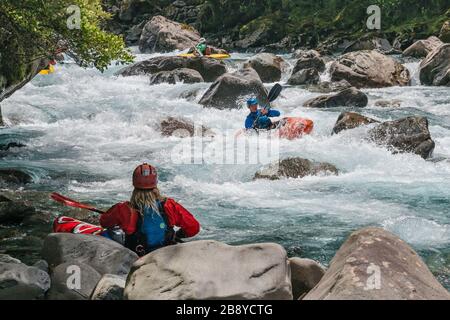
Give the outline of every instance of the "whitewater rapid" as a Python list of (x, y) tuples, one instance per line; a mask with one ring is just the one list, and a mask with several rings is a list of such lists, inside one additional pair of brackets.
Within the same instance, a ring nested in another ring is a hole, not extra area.
[[(47, 191), (57, 191), (74, 198), (106, 208), (114, 203), (128, 199), (131, 192), (131, 171), (144, 160), (159, 167), (162, 192), (178, 200), (198, 217), (202, 225), (201, 239), (214, 239), (232, 244), (263, 242), (276, 242), (284, 245), (290, 254), (315, 259), (327, 265), (349, 233), (361, 227), (372, 225), (384, 227), (398, 235), (418, 251), (443, 284), (450, 288), (450, 159), (450, 94), (448, 88), (418, 86), (418, 62), (409, 60), (406, 64), (413, 74), (413, 86), (363, 90), (369, 97), (369, 106), (356, 112), (384, 121), (412, 115), (428, 116), (432, 138), (437, 142), (433, 161), (426, 161), (416, 155), (392, 153), (363, 139), (368, 128), (358, 128), (332, 136), (331, 131), (341, 111), (353, 109), (341, 108), (320, 110), (303, 108), (302, 104), (308, 99), (320, 95), (298, 87), (286, 87), (274, 106), (285, 116), (300, 116), (312, 119), (315, 123), (314, 134), (295, 141), (281, 141), (281, 157), (296, 156), (312, 160), (329, 162), (337, 166), (342, 173), (338, 176), (322, 176), (274, 181), (253, 181), (253, 176), (260, 166), (252, 164), (228, 165), (200, 164), (179, 164), (183, 156), (173, 151), (182, 144), (190, 143), (188, 139), (161, 136), (158, 125), (161, 120), (169, 116), (189, 119), (205, 125), (226, 136), (231, 136), (242, 127), (248, 110), (227, 110), (205, 109), (197, 103), (210, 84), (165, 84), (150, 86), (148, 76), (124, 77), (113, 76), (120, 66), (112, 66), (104, 75), (92, 69), (82, 69), (72, 63), (57, 65), (55, 73), (49, 76), (40, 76), (2, 103), (3, 116), (9, 128), (2, 131), (2, 142), (17, 141), (27, 144), (26, 148), (14, 149), (1, 161), (0, 166), (25, 170), (33, 175), (35, 183), (26, 188)], [(375, 106), (375, 100), (398, 99), (402, 101), (401, 108), (384, 108)], [(234, 54), (234, 60), (227, 62), (229, 70), (234, 70), (251, 55)], [(155, 55), (138, 55), (137, 60), (143, 60)], [(204, 144), (220, 143), (214, 139)], [(295, 63), (286, 56), (289, 64)]]

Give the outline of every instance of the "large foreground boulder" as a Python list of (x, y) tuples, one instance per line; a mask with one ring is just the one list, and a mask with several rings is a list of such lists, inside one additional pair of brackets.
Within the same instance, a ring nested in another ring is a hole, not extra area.
[(184, 50), (197, 45), (201, 37), (198, 31), (188, 25), (183, 24), (172, 21), (162, 16), (154, 16), (143, 28), (139, 44), (139, 48), (141, 52), (170, 52), (176, 50)]
[(191, 69), (183, 68), (179, 68), (181, 69), (176, 69), (172, 71), (162, 71), (157, 73), (150, 76), (150, 84), (153, 85), (164, 83), (173, 84), (180, 83), (180, 82), (189, 84), (196, 83), (200, 83), (205, 81), (198, 71)]
[(422, 58), (426, 57), (429, 53), (433, 51), (443, 44), (443, 42), (438, 38), (434, 36), (432, 36), (427, 39), (423, 40), (420, 40), (416, 42), (406, 49), (404, 50), (403, 55), (404, 56), (409, 56), (418, 58)]
[(106, 274), (108, 275), (104, 275), (98, 283), (93, 293), (92, 292), (91, 300), (123, 300), (123, 293), (126, 283), (126, 279), (120, 276), (112, 275)]
[(51, 287), (47, 294), (47, 300), (89, 300), (97, 284), (102, 277), (94, 268), (84, 263), (72, 261), (73, 262), (67, 262), (60, 265), (53, 269), (51, 276)]
[(350, 107), (360, 107), (358, 108), (366, 107), (368, 103), (368, 96), (364, 93), (353, 87), (342, 90), (335, 94), (329, 95), (323, 95), (309, 100), (304, 103), (304, 107), (315, 108), (331, 108), (343, 106)]
[(286, 251), (280, 246), (276, 244), (256, 244), (240, 246), (231, 246), (213, 241), (197, 241), (179, 245), (166, 247), (156, 251), (138, 260), (134, 265), (127, 280), (124, 295), (125, 300), (210, 300), (214, 299), (253, 300), (264, 300), (268, 299), (283, 300), (292, 300), (292, 294), (290, 272)]
[(222, 76), (211, 85), (199, 102), (202, 106), (223, 109), (236, 109), (241, 107), (243, 100), (251, 96), (256, 96), (259, 102), (263, 103), (267, 101), (267, 92), (259, 76), (255, 70), (251, 68), (244, 68), (232, 73), (228, 73)]
[(29, 300), (42, 299), (50, 287), (50, 278), (48, 274), (38, 268), (25, 265), (18, 260), (6, 255), (0, 255), (0, 300)]
[(337, 134), (342, 131), (356, 128), (363, 125), (367, 125), (373, 123), (379, 123), (379, 121), (373, 119), (359, 114), (354, 112), (343, 112), (339, 116), (333, 129), (333, 134)]
[(262, 169), (256, 173), (254, 179), (261, 179), (278, 180), (282, 178), (302, 178), (306, 176), (319, 175), (323, 175), (332, 174), (337, 175), (339, 171), (334, 165), (328, 163), (314, 162), (306, 159), (300, 158), (288, 158), (272, 164)]
[(290, 258), (289, 261), (291, 269), (291, 274), (292, 286), (294, 301), (299, 299), (315, 287), (319, 283), (326, 271), (324, 267), (314, 260), (298, 258)]
[(358, 88), (377, 88), (395, 86), (407, 86), (410, 82), (410, 73), (407, 68), (392, 58), (384, 55), (374, 50), (370, 51), (358, 51), (349, 53), (342, 56), (332, 64), (330, 71), (332, 81), (347, 80), (349, 83)]
[(419, 300), (450, 299), (450, 294), (435, 278), (422, 260), (410, 246), (396, 236), (380, 228), (365, 228), (352, 234), (337, 252), (324, 276), (317, 286), (306, 295), (305, 300)]
[(127, 275), (132, 265), (138, 258), (136, 254), (118, 243), (103, 237), (88, 235), (83, 235), (63, 233), (49, 234), (45, 240), (42, 252), (42, 256), (49, 264), (51, 268), (67, 262), (85, 263), (93, 268), (102, 275), (106, 274)]
[(252, 68), (257, 72), (260, 77), (262, 82), (269, 83), (276, 82), (281, 80), (282, 72), (282, 64), (285, 63), (282, 58), (270, 53), (260, 53), (250, 59), (247, 63), (248, 66)]
[(206, 82), (213, 82), (219, 77), (227, 72), (225, 64), (221, 61), (204, 57), (200, 57), (188, 58), (172, 56), (162, 56), (153, 58), (133, 64), (122, 69), (116, 74), (122, 76), (151, 75), (164, 71), (172, 71), (178, 69), (189, 69), (196, 70)]
[(414, 116), (392, 121), (387, 121), (377, 126), (369, 131), (369, 138), (377, 143), (381, 145), (385, 145), (394, 152), (411, 152), (419, 155), (425, 159), (431, 156), (436, 144), (432, 139), (428, 126), (428, 121), (426, 117)]
[(450, 86), (450, 43), (441, 46), (433, 51), (421, 62), (420, 67), (420, 79), (421, 83), (425, 85), (440, 86)]

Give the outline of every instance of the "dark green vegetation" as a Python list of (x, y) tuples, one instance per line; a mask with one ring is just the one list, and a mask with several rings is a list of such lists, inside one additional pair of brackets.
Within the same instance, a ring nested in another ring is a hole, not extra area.
[[(123, 63), (129, 61), (133, 58), (125, 49), (123, 41), (120, 37), (102, 31), (100, 25), (110, 16), (102, 9), (100, 0), (85, 1), (81, 0), (59, 0), (55, 1), (37, 0), (1, 0), (0, 5), (0, 89), (14, 85), (24, 80), (31, 71), (34, 62), (44, 59), (50, 59), (61, 49), (73, 55), (82, 66), (94, 66), (103, 71), (113, 59)], [(66, 10), (72, 5), (77, 5), (80, 9), (81, 23), (79, 29), (72, 29), (68, 28), (67, 20), (74, 14)]]
[(371, 5), (379, 5), (382, 11), (382, 27), (381, 34), (391, 40), (398, 38), (410, 42), (416, 39), (427, 37), (431, 35), (438, 35), (444, 21), (450, 18), (450, 0), (289, 0), (188, 0), (175, 2), (170, 0), (107, 0), (107, 7), (117, 6), (115, 18), (117, 23), (131, 23), (135, 25), (155, 14), (161, 14), (171, 19), (192, 24), (203, 33), (219, 39), (228, 38), (234, 41), (243, 39), (260, 30), (263, 35), (254, 46), (263, 46), (275, 43), (289, 36), (290, 40), (287, 45), (315, 47), (321, 42), (334, 38), (351, 40), (359, 37), (367, 33), (366, 21), (368, 17), (367, 8)]

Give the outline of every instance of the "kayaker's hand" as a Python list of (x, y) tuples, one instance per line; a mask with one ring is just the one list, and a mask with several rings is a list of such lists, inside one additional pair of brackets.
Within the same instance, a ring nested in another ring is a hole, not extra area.
[(261, 110), (261, 114), (263, 115), (267, 115), (268, 114), (268, 110), (264, 108), (262, 109)]

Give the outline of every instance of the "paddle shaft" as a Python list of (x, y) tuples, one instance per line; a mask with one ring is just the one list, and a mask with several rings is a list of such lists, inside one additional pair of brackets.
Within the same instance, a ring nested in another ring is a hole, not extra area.
[(52, 193), (51, 196), (52, 199), (63, 204), (64, 205), (88, 210), (94, 212), (102, 214), (106, 213), (103, 211), (88, 205), (80, 203), (74, 200), (61, 195), (57, 193)]

